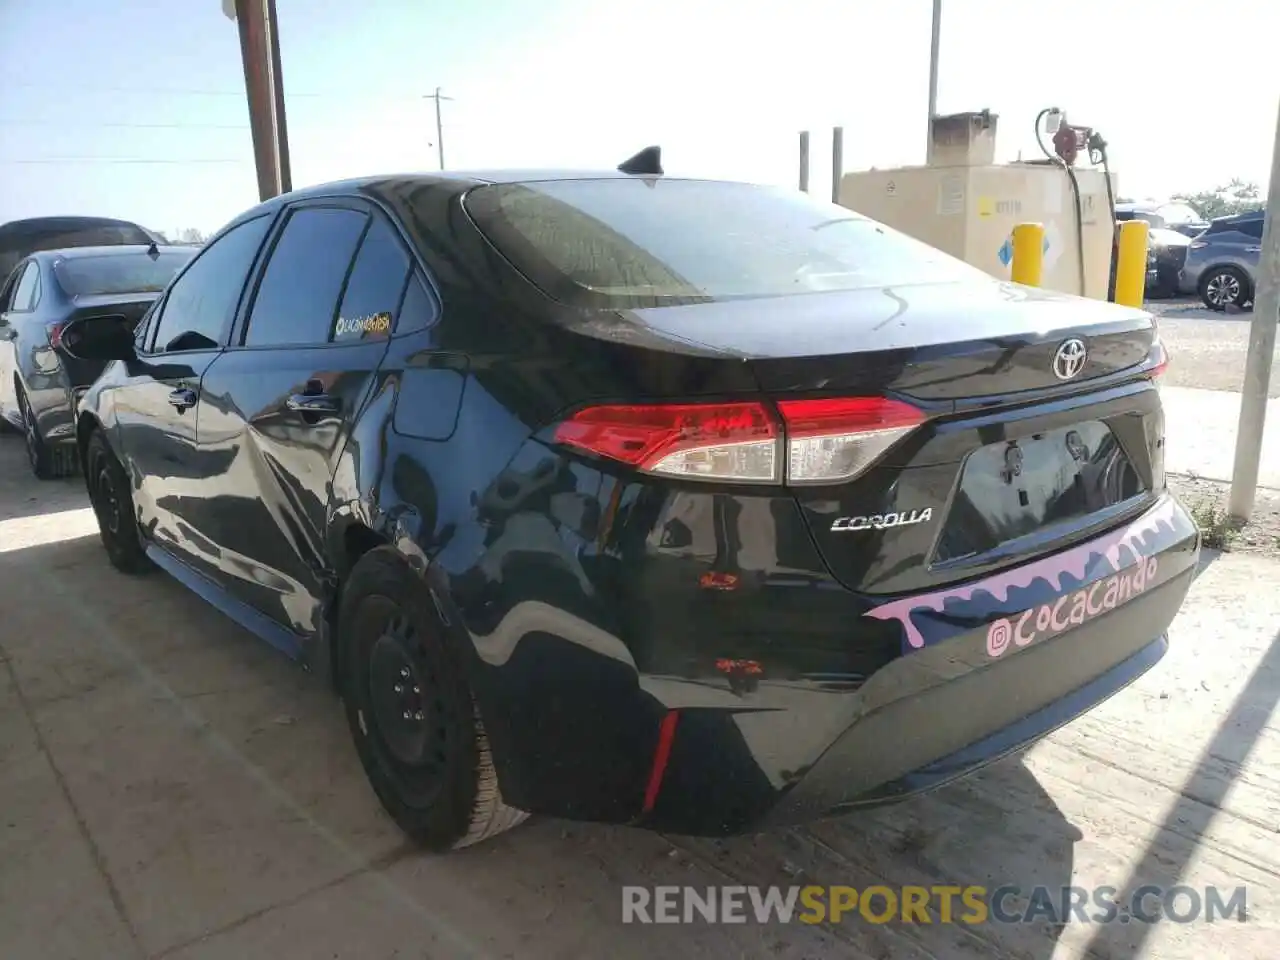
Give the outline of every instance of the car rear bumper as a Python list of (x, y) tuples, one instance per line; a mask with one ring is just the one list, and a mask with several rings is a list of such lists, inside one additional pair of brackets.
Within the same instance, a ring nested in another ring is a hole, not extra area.
[(67, 386), (65, 376), (60, 370), (33, 379), (28, 385), (28, 401), (33, 412), (42, 438), (47, 445), (75, 445), (76, 404), (79, 398), (75, 390)]
[[(849, 649), (888, 641), (895, 651), (865, 679), (782, 670), (763, 652), (747, 660), (718, 660), (714, 671), (697, 669), (689, 641), (708, 649), (730, 649), (733, 635), (760, 626), (734, 618), (727, 602), (718, 631), (706, 620), (692, 642), (658, 623), (648, 647), (679, 646), (689, 669), (673, 670), (678, 658), (660, 649), (646, 662), (642, 648), (549, 607), (508, 614), (500, 629), (471, 638), (483, 663), (474, 678), (505, 796), (512, 804), (538, 813), (632, 824), (682, 833), (713, 835), (804, 821), (862, 805), (887, 802), (939, 785), (1035, 741), (1123, 688), (1159, 660), (1166, 647), (1165, 633), (1187, 593), (1198, 562), (1199, 536), (1194, 522), (1167, 493), (1137, 518), (1089, 541), (982, 579), (921, 594), (870, 599), (844, 590), (802, 590), (799, 598), (814, 623), (837, 623)], [(804, 644), (803, 636), (775, 636), (778, 652)]]

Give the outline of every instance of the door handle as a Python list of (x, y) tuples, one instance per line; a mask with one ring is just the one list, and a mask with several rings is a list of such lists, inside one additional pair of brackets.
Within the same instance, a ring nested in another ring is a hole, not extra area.
[(286, 407), (291, 411), (304, 414), (338, 414), (341, 410), (341, 402), (339, 398), (322, 393), (302, 393), (290, 395), (286, 401)]
[(1260, 253), (1262, 249), (1260, 245), (1250, 245), (1245, 248), (1246, 252), (1253, 253)]
[(179, 413), (185, 412), (185, 410), (195, 405), (197, 401), (197, 395), (195, 391), (189, 388), (179, 388), (174, 390), (169, 394), (168, 399), (169, 404), (177, 409)]

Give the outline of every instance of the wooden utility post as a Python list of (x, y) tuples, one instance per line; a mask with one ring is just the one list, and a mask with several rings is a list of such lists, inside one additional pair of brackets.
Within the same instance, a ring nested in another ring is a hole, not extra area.
[(260, 199), (265, 200), (291, 189), (291, 182), (278, 37), (274, 0), (223, 0), (223, 12), (236, 21), (239, 34), (251, 132)]

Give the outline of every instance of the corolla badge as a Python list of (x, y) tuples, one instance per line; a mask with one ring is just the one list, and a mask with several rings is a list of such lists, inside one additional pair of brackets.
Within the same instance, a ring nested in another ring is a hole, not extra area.
[(879, 530), (926, 522), (932, 518), (932, 507), (927, 507), (922, 510), (915, 510), (863, 516), (851, 516), (837, 518), (830, 528), (832, 532), (856, 532), (870, 529)]
[(1077, 338), (1071, 338), (1061, 343), (1055, 352), (1052, 363), (1053, 372), (1058, 379), (1064, 381), (1072, 379), (1080, 373), (1084, 366), (1087, 358), (1087, 349), (1083, 341)]

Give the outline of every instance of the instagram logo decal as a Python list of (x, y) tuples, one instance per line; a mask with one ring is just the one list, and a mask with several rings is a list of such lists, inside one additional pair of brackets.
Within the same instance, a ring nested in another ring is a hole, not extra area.
[(1009, 620), (1001, 618), (993, 622), (988, 629), (987, 642), (987, 651), (989, 656), (996, 657), (1001, 655), (1007, 650), (1013, 635), (1013, 628)]
[(1073, 593), (1064, 595), (1055, 602), (1028, 609), (1015, 618), (1000, 618), (989, 625), (986, 646), (988, 655), (993, 658), (1002, 656), (1011, 645), (1024, 646), (1082, 624), (1129, 601), (1154, 585), (1159, 566), (1157, 557), (1151, 557), (1120, 574), (1096, 582)]

